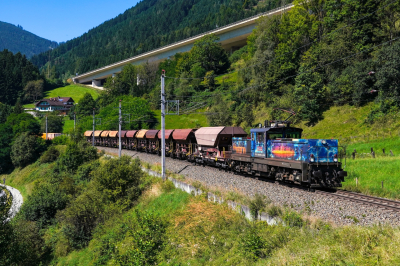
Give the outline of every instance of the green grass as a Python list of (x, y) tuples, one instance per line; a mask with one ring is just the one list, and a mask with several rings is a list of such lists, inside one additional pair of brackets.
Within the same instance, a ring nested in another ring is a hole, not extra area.
[[(346, 171), (348, 172), (348, 176), (343, 184), (343, 189), (358, 192), (369, 195), (377, 196), (395, 199), (400, 199), (400, 156), (390, 157), (383, 157), (381, 156), (374, 159), (370, 158), (365, 158), (347, 159)], [(384, 183), (383, 190), (381, 186), (382, 180)], [(356, 178), (358, 178), (358, 184), (356, 187)]]
[[(193, 114), (183, 115), (167, 115), (165, 120), (166, 122), (166, 129), (175, 129), (196, 128), (205, 127), (209, 126), (208, 122), (207, 121), (207, 117), (203, 114), (199, 114), (191, 113)], [(161, 111), (159, 110), (155, 110), (157, 111), (154, 111), (155, 116), (158, 121), (161, 121)], [(157, 129), (161, 129), (161, 122), (157, 125)]]
[(74, 128), (74, 120), (70, 120), (67, 116), (64, 120), (64, 124), (63, 131), (64, 134), (67, 133)]
[[(44, 97), (42, 98), (50, 98), (59, 96), (62, 97), (72, 97), (76, 104), (80, 99), (82, 99), (85, 93), (90, 93), (94, 99), (97, 99), (99, 95), (99, 90), (85, 86), (81, 85), (73, 84), (74, 85), (70, 85), (63, 87), (58, 88), (48, 91), (44, 92)], [(34, 104), (27, 104), (23, 106), (25, 107), (23, 108), (34, 108)]]
[(388, 116), (372, 124), (365, 121), (372, 109), (374, 104), (370, 103), (362, 107), (349, 106), (349, 105), (331, 108), (323, 114), (323, 119), (314, 126), (308, 128), (303, 122), (295, 126), (303, 128), (303, 136), (307, 138), (332, 138), (339, 139), (342, 145), (355, 143), (375, 141), (399, 136), (400, 132), (400, 122), (397, 116)]

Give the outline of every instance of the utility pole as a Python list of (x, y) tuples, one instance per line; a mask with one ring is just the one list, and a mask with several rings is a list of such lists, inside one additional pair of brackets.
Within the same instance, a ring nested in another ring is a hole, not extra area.
[(48, 115), (46, 115), (46, 140), (48, 140)]
[(166, 105), (165, 96), (165, 70), (162, 70), (161, 81), (161, 132), (161, 154), (162, 159), (161, 163), (162, 169), (162, 178), (164, 182), (165, 180), (165, 132), (165, 103)]
[(121, 151), (122, 147), (121, 138), (121, 133), (122, 119), (122, 115), (121, 100), (119, 102), (119, 134), (118, 132), (119, 136), (119, 157), (121, 157)]
[(76, 128), (76, 114), (74, 111), (74, 131)]
[(95, 144), (95, 108), (93, 108), (93, 126), (92, 141), (92, 145), (94, 148)]

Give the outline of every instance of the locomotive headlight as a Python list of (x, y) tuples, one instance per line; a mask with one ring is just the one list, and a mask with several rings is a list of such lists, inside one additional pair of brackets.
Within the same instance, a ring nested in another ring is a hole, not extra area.
[(337, 154), (335, 154), (333, 160), (334, 162), (338, 162)]
[(326, 143), (326, 140), (322, 140), (322, 144), (325, 145), (326, 145), (327, 141)]
[(314, 155), (312, 153), (310, 156), (310, 162), (314, 162)]

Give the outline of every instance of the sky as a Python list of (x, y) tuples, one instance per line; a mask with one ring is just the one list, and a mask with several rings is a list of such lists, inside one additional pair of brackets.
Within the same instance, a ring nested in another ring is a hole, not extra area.
[(20, 25), (26, 30), (40, 37), (53, 41), (60, 42), (64, 42), (79, 36), (108, 20), (113, 18), (122, 13), (126, 10), (136, 5), (139, 0), (98, 0), (94, 1), (82, 0), (70, 0), (66, 1), (54, 0), (0, 0), (0, 21), (7, 22), (16, 25)]

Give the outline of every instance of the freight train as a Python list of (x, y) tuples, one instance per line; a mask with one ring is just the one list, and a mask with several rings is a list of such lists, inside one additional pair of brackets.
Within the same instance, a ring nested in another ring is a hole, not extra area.
[[(293, 127), (286, 121), (266, 121), (264, 125), (250, 130), (250, 136), (240, 127), (203, 127), (199, 129), (177, 129), (165, 131), (166, 156), (183, 160), (187, 160), (195, 164), (212, 166), (234, 172), (272, 179), (279, 182), (286, 182), (300, 185), (311, 189), (340, 187), (348, 173), (342, 169), (339, 153), (340, 149), (337, 139), (301, 139), (302, 129)], [(121, 142), (122, 148), (161, 155), (161, 130), (131, 130), (129, 131), (121, 131)], [(119, 131), (99, 131), (94, 131), (94, 142), (95, 146), (112, 147), (118, 147)], [(93, 141), (93, 131), (86, 131), (84, 135), (89, 143)]]

